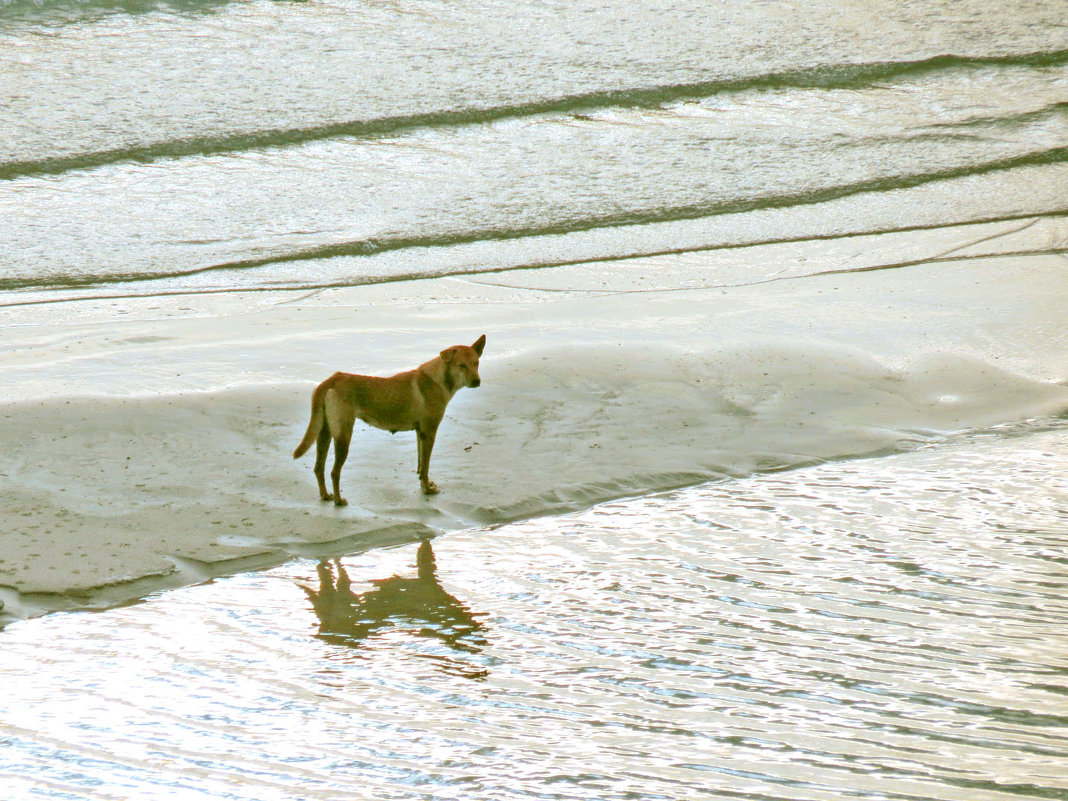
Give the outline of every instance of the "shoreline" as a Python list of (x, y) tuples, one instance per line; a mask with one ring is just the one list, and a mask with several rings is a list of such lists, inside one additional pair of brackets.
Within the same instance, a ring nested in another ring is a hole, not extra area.
[[(115, 605), (164, 589), (306, 557), (410, 542), (441, 532), (587, 508), (601, 501), (817, 462), (892, 452), (955, 434), (1062, 412), (1068, 407), (1068, 355), (1057, 287), (1065, 284), (1062, 256), (986, 254), (991, 242), (971, 225), (955, 230), (760, 247), (744, 252), (710, 251), (577, 266), (330, 289), (91, 300), (0, 312), (8, 347), (0, 365), (8, 396), (0, 411), (0, 554), (0, 623), (57, 609)], [(481, 389), (461, 391), (448, 409), (431, 470), (443, 493), (427, 500), (417, 490), (414, 439), (360, 427), (343, 477), (352, 506), (339, 511), (318, 501), (308, 457), (294, 463), (289, 454), (307, 424), (307, 396), (317, 382), (337, 369), (386, 375), (413, 367), (448, 345), (488, 335)], [(856, 252), (903, 254), (906, 243), (914, 266), (811, 274), (813, 265), (856, 264)], [(1015, 224), (1002, 234), (1006, 250), (1038, 249), (1055, 231)], [(936, 261), (947, 250), (976, 257), (966, 263)]]

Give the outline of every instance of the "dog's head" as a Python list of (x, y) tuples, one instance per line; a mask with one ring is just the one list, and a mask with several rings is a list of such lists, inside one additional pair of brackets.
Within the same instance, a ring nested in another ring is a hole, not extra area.
[(480, 357), (484, 349), (487, 338), (484, 334), (470, 346), (461, 345), (453, 346), (442, 351), (440, 355), (445, 364), (450, 383), (458, 387), (477, 388), (481, 382), (478, 370)]

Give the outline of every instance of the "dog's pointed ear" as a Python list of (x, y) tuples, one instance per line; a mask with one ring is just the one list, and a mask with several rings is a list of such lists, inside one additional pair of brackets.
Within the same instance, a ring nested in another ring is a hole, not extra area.
[(482, 355), (486, 342), (486, 337), (483, 333), (479, 338), (472, 346), (473, 350), (475, 350), (477, 354)]
[(450, 363), (455, 355), (455, 349), (451, 347), (441, 351), (439, 355), (446, 363)]

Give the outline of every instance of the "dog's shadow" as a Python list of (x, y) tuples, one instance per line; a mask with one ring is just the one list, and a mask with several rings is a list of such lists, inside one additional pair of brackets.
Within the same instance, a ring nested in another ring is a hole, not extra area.
[[(374, 588), (358, 594), (352, 591), (350, 577), (339, 559), (321, 561), (317, 567), (319, 588), (300, 584), (312, 604), (320, 623), (317, 636), (327, 642), (358, 648), (374, 636), (388, 631), (403, 630), (440, 642), (453, 651), (468, 655), (478, 654), (487, 642), (483, 634), (484, 626), (465, 604), (446, 591), (437, 580), (435, 557), (429, 540), (423, 540), (417, 551), (417, 577), (396, 576), (370, 581)], [(456, 660), (431, 649), (421, 655), (438, 660), (443, 670), (472, 678), (484, 678), (488, 673), (484, 665), (469, 664), (466, 660)]]

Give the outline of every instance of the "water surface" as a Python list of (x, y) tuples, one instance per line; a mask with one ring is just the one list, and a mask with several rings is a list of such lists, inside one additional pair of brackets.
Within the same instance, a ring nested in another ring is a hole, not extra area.
[(1065, 798), (1068, 794), (1068, 660), (1064, 646), (1068, 495), (1065, 427), (1050, 428), (983, 435), (881, 459), (840, 462), (605, 504), (583, 513), (450, 534), (428, 541), (242, 575), (102, 613), (61, 613), (12, 625), (0, 633), (1, 778), (8, 798), (461, 799), (531, 798), (954, 799)]
[[(682, 410), (721, 440), (704, 393), (679, 384), (681, 368), (634, 395), (613, 388), (631, 374), (603, 355), (643, 337), (685, 342), (687, 370), (724, 342), (740, 355), (715, 388), (788, 409), (787, 422), (819, 446), (762, 451), (760, 437), (735, 436), (740, 456), (715, 484), (605, 503), (580, 513), (446, 532), (429, 542), (342, 552), (156, 595), (137, 605), (16, 621), (0, 631), (0, 795), (6, 799), (684, 799), (979, 801), (1068, 798), (1066, 542), (1068, 538), (1068, 438), (1062, 418), (965, 431), (924, 422), (962, 399), (947, 388), (877, 432), (882, 391), (899, 367), (855, 369), (928, 353), (954, 366), (974, 408), (995, 410), (1006, 385), (1064, 381), (1064, 326), (1058, 324), (1068, 177), (1068, 31), (1062, 3), (965, 0), (858, 4), (554, 1), (0, 0), (0, 330), (19, 345), (0, 355), (22, 421), (48, 395), (54, 429), (16, 425), (2, 479), (20, 475), (33, 492), (0, 491), (16, 535), (48, 501), (59, 512), (49, 534), (70, 535), (74, 490), (108, 543), (122, 532), (96, 516), (120, 491), (144, 501), (143, 485), (100, 479), (99, 450), (29, 449), (24, 429), (46, 439), (87, 408), (106, 436), (80, 431), (98, 449), (155, 431), (157, 415), (108, 415), (101, 394), (180, 407), (201, 423), (212, 391), (240, 383), (258, 414), (281, 383), (317, 379), (318, 359), (353, 359), (351, 340), (407, 356), (448, 326), (457, 310), (427, 301), (375, 311), (373, 298), (299, 305), (324, 289), (497, 271), (479, 313), (498, 322), (502, 371), (544, 360), (545, 345), (575, 345), (567, 310), (628, 308), (578, 304), (576, 297), (641, 291), (644, 330), (624, 314), (585, 321), (603, 350), (586, 358), (614, 379), (600, 396), (584, 369), (534, 373), (534, 383), (595, 395), (539, 453), (599, 447), (607, 407), (634, 414), (634, 399)], [(217, 443), (194, 466), (226, 475), (243, 533), (278, 497), (282, 413), (262, 419), (236, 408), (217, 429), (188, 424), (158, 442), (166, 492), (220, 506), (174, 445), (201, 436)], [(701, 441), (665, 435), (651, 413), (615, 438), (628, 483), (588, 477), (536, 494), (537, 507), (708, 478)], [(877, 439), (915, 432), (870, 460), (803, 425), (811, 415), (851, 430), (850, 404)], [(152, 511), (169, 526), (163, 572), (195, 520), (162, 505)], [(773, 355), (791, 380), (771, 382), (755, 354), (771, 334), (790, 341)], [(845, 369), (812, 373), (821, 352), (855, 346)], [(179, 298), (128, 310), (79, 298)], [(194, 293), (229, 293), (210, 314), (181, 300)], [(291, 537), (321, 543), (345, 519)], [(702, 309), (669, 294), (704, 286)], [(250, 476), (243, 449), (272, 467)], [(154, 318), (174, 322), (161, 340)]]
[[(132, 3), (6, 0), (0, 8), (0, 208), (7, 229), (0, 246), (0, 286), (7, 303), (84, 295), (338, 285), (842, 234), (1066, 213), (1063, 190), (1068, 142), (1068, 35), (1058, 3), (877, 4), (853, 11), (811, 2), (706, 4), (687, 0), (642, 6), (609, 0), (571, 5), (540, 2), (233, 2)], [(774, 211), (795, 213), (769, 227), (766, 217)]]

